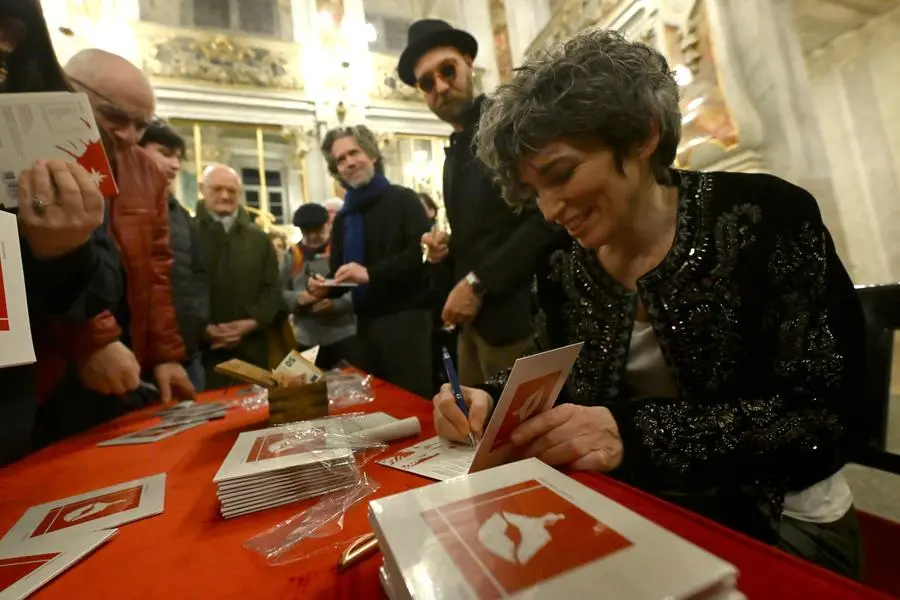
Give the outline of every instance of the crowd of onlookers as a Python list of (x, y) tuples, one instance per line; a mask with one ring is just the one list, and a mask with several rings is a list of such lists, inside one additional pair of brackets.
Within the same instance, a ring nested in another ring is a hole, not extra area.
[[(192, 397), (198, 389), (228, 384), (213, 368), (231, 357), (272, 368), (290, 348), (319, 346), (318, 363), (328, 369), (344, 360), (433, 401), (437, 431), (451, 440), (481, 434), (515, 360), (521, 355), (583, 341), (583, 347), (555, 406), (512, 432), (517, 457), (536, 456), (550, 465), (604, 472), (851, 578), (862, 573), (861, 546), (852, 495), (842, 474), (854, 425), (853, 398), (863, 390), (864, 324), (859, 302), (810, 193), (765, 174), (701, 173), (672, 168), (681, 136), (680, 92), (665, 58), (657, 50), (605, 30), (586, 31), (550, 51), (533, 56), (490, 96), (475, 94), (475, 38), (439, 20), (414, 22), (397, 68), (401, 81), (420, 90), (431, 111), (454, 128), (447, 147), (442, 195), (450, 232), (435, 226), (437, 207), (427, 197), (386, 178), (376, 136), (363, 125), (334, 128), (321, 141), (329, 171), (346, 192), (340, 207), (304, 203), (292, 217), (303, 236), (297, 245), (262, 231), (243, 207), (240, 177), (227, 165), (209, 165), (201, 176), (201, 199), (191, 217), (169, 190), (185, 151), (184, 141), (154, 117), (154, 90), (144, 74), (123, 58), (98, 50), (83, 50), (60, 69), (37, 0), (0, 0), (0, 26), (0, 44), (2, 92), (76, 91), (87, 94), (111, 158), (119, 194), (106, 200), (80, 166), (40, 160), (21, 175), (18, 213), (36, 364), (0, 370), (0, 462), (10, 462), (30, 450), (155, 400)], [(449, 386), (440, 386), (439, 347), (453, 348), (468, 414), (462, 413)]]

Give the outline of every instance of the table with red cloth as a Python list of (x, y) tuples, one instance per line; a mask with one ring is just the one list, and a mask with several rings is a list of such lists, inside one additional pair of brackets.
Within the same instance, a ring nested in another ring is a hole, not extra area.
[[(148, 408), (54, 445), (0, 471), (0, 532), (5, 532), (32, 506), (162, 472), (167, 473), (164, 514), (123, 525), (111, 540), (40, 590), (35, 598), (168, 598), (363, 599), (383, 597), (378, 576), (381, 555), (374, 555), (345, 572), (337, 572), (338, 551), (321, 554), (311, 559), (273, 567), (242, 546), (246, 540), (289, 517), (312, 503), (297, 503), (230, 520), (220, 518), (212, 479), (240, 432), (265, 425), (266, 410), (231, 410), (225, 419), (207, 423), (153, 444), (99, 447), (97, 443), (156, 423), (155, 408)], [(738, 567), (740, 574), (738, 587), (751, 599), (813, 598), (820, 600), (879, 598), (888, 597), (720, 526), (708, 520), (598, 474), (575, 473), (575, 479)], [(434, 435), (430, 403), (383, 382), (375, 382), (376, 401), (347, 411), (383, 411), (395, 417), (417, 416), (422, 424), (422, 436), (392, 443), (390, 453)], [(381, 487), (371, 499), (433, 483), (415, 475), (372, 463), (365, 470)], [(345, 516), (345, 531), (368, 532), (366, 501), (355, 504)], [(206, 392), (199, 400), (222, 400), (234, 395), (234, 389)]]

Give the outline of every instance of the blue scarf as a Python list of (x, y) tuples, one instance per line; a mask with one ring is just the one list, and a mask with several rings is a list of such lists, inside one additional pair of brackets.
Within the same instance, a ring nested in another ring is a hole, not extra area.
[[(349, 188), (345, 196), (344, 205), (340, 213), (343, 217), (343, 264), (355, 262), (365, 267), (365, 242), (363, 209), (371, 202), (385, 192), (391, 184), (382, 173), (376, 172), (372, 180), (367, 184), (358, 188)], [(358, 306), (365, 296), (367, 291), (367, 286), (360, 285), (350, 292), (354, 302)]]

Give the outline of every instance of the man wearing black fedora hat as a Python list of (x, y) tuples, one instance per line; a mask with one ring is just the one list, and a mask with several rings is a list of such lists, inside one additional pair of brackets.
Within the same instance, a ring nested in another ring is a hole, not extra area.
[(444, 199), (453, 239), (441, 232), (426, 233), (421, 241), (427, 247), (435, 284), (447, 294), (441, 315), (446, 324), (459, 327), (458, 345), (459, 377), (463, 385), (477, 385), (512, 365), (517, 358), (532, 349), (531, 304), (531, 281), (537, 257), (553, 233), (537, 211), (514, 213), (505, 202), (491, 175), (474, 154), (472, 142), (484, 97), (475, 95), (473, 63), (479, 46), (472, 35), (439, 20), (425, 19), (411, 24), (408, 34), (408, 43), (399, 60), (398, 72), (402, 81), (419, 89), (433, 113), (454, 127), (446, 154), (443, 179)]

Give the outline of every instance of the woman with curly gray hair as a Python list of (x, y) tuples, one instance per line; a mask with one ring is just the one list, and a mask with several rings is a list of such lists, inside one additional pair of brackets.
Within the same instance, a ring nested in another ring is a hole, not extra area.
[[(691, 172), (672, 168), (681, 134), (678, 88), (664, 57), (652, 48), (607, 31), (587, 31), (546, 54), (532, 58), (488, 100), (476, 139), (479, 157), (497, 174), (509, 202), (520, 207), (535, 202), (547, 220), (560, 226), (559, 238), (537, 267), (538, 345), (544, 349), (585, 342), (556, 407), (521, 424), (511, 437), (521, 456), (536, 456), (551, 465), (604, 472), (851, 577), (860, 577), (860, 539), (850, 490), (842, 475), (853, 399), (863, 388), (864, 325), (861, 307), (811, 194), (771, 175)], [(458, 440), (472, 431), (479, 435), (506, 380), (503, 375), (482, 388), (463, 390), (471, 406), (468, 419), (457, 409), (451, 394), (435, 397), (435, 417), (440, 434)]]

